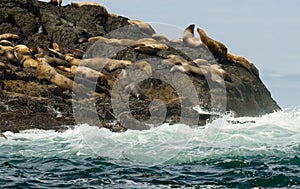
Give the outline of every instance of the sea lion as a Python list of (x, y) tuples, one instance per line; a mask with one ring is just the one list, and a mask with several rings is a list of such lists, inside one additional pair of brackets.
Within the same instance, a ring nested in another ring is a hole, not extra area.
[(10, 62), (16, 63), (20, 62), (17, 59), (14, 54), (14, 47), (10, 46), (4, 46), (0, 45), (0, 54), (4, 55)]
[(18, 36), (19, 35), (9, 33), (5, 33), (0, 35), (0, 40), (16, 40), (21, 38)]
[[(125, 70), (123, 69), (119, 75), (118, 76), (118, 77), (122, 83), (122, 85), (120, 86), (124, 87), (125, 94), (127, 93), (132, 95), (136, 98), (140, 100), (143, 100), (147, 98), (144, 94), (144, 93), (140, 87), (133, 82), (128, 74), (127, 70)], [(127, 99), (122, 99), (125, 100)]]
[(51, 82), (62, 89), (67, 90), (71, 90), (73, 86), (73, 81), (65, 76), (58, 73), (57, 72), (55, 69), (48, 64), (45, 58), (39, 58), (38, 60), (40, 63), (37, 68), (36, 70), (37, 72), (37, 78), (39, 79), (43, 79), (47, 80)]
[(197, 64), (196, 65), (193, 61), (189, 61), (178, 55), (171, 54), (167, 56), (167, 60), (171, 61), (174, 65), (182, 65), (187, 64), (193, 66), (198, 67)]
[(202, 41), (198, 38), (197, 39), (194, 35), (194, 30), (195, 26), (196, 25), (192, 24), (190, 25), (184, 30), (183, 37), (183, 43), (189, 47), (196, 48), (200, 47), (202, 45)]
[(153, 34), (152, 37), (153, 39), (159, 42), (164, 42), (162, 43), (167, 42), (169, 41), (168, 38), (162, 35), (158, 34)]
[(208, 61), (203, 59), (196, 59), (192, 61), (196, 64), (197, 64), (198, 67), (202, 65), (209, 65)]
[(72, 64), (78, 66), (83, 66), (91, 68), (95, 70), (100, 70), (103, 68), (108, 71), (111, 72), (117, 69), (123, 69), (129, 65), (133, 63), (132, 62), (127, 60), (120, 60), (112, 59), (104, 57), (98, 57), (86, 59), (79, 59), (75, 58), (70, 55), (66, 55), (66, 60), (70, 62)]
[(137, 25), (141, 31), (142, 31), (147, 34), (151, 36), (156, 33), (155, 31), (150, 24), (142, 22), (143, 21), (135, 20), (128, 20), (128, 23), (133, 25)]
[(114, 18), (118, 18), (119, 16), (113, 13), (109, 13), (108, 16)]
[(35, 68), (37, 67), (39, 63), (32, 55), (30, 50), (27, 46), (23, 45), (18, 45), (14, 47), (14, 55), (19, 62), (20, 63), (26, 68)]
[(178, 55), (170, 54), (171, 55), (167, 55), (167, 59), (171, 59), (176, 61), (177, 62), (186, 62), (187, 60), (182, 57)]
[(227, 81), (232, 81), (230, 74), (227, 72), (222, 68), (221, 67), (221, 66), (217, 64), (213, 64), (211, 65), (201, 65), (199, 66), (200, 68), (205, 69), (214, 74), (216, 74), (221, 75), (224, 80)]
[(37, 67), (39, 64), (39, 62), (31, 56), (23, 56), (22, 62), (20, 63), (22, 63), (24, 68), (37, 68)]
[(101, 10), (103, 14), (103, 15), (108, 16), (109, 16), (108, 12), (106, 8), (100, 4), (95, 2), (73, 2), (72, 1), (71, 6), (78, 8), (85, 6), (90, 6), (99, 7)]
[(145, 100), (147, 98), (144, 94), (141, 88), (133, 82), (131, 83), (124, 88), (125, 92), (130, 92), (130, 94), (134, 96), (136, 98), (140, 100)]
[(206, 35), (206, 34), (202, 29), (198, 28), (197, 29), (197, 33), (198, 31), (201, 40), (208, 48), (216, 59), (219, 60), (223, 61), (227, 59), (227, 47), (223, 44), (217, 41), (212, 39)]
[[(195, 74), (197, 75), (207, 77), (205, 78), (209, 79), (214, 82), (222, 84), (224, 82), (222, 78), (229, 81), (231, 81), (230, 75), (224, 70), (221, 68), (216, 66), (210, 67), (212, 66), (207, 66), (203, 65), (199, 67), (191, 66), (193, 65), (184, 64), (182, 65), (176, 65), (172, 67), (170, 71), (172, 72), (179, 71), (183, 73), (191, 74)], [(222, 77), (221, 79), (219, 76), (221, 75)]]
[(50, 0), (50, 3), (56, 6), (61, 6), (62, 4), (62, 0)]
[(151, 64), (150, 64), (146, 61), (140, 61), (136, 63), (135, 66), (141, 70), (142, 70), (146, 72), (148, 76), (152, 76), (152, 69)]
[(30, 49), (25, 45), (16, 45), (14, 48), (14, 53), (16, 53), (15, 56), (17, 57), (19, 55), (32, 55)]
[(83, 66), (72, 66), (70, 69), (71, 73), (75, 75), (78, 75), (84, 78), (91, 79), (105, 78), (105, 74), (102, 73), (87, 67)]
[(183, 38), (175, 38), (177, 39), (172, 39), (171, 42), (176, 43), (183, 43)]
[(227, 57), (228, 61), (229, 61), (240, 64), (242, 66), (245, 68), (251, 73), (257, 76), (258, 78), (259, 76), (259, 72), (257, 68), (245, 58), (241, 56), (237, 56), (232, 54), (228, 52), (227, 55)]
[(110, 72), (111, 72), (117, 69), (123, 69), (127, 67), (127, 66), (132, 64), (132, 62), (127, 60), (123, 60), (109, 59), (104, 68), (105, 69)]
[(62, 71), (66, 72), (71, 73), (71, 68), (70, 68), (63, 66), (58, 66), (54, 67)]
[(179, 71), (183, 73), (190, 74), (194, 74), (202, 76), (206, 76), (204, 75), (208, 74), (208, 70), (199, 68), (197, 67), (186, 64), (182, 65), (176, 65), (171, 68), (170, 72), (174, 72)]
[(100, 4), (95, 2), (71, 2), (71, 6), (77, 7), (78, 8), (84, 6), (93, 6), (104, 7)]
[(60, 51), (59, 45), (55, 42), (52, 43), (53, 49), (54, 50), (58, 52)]
[(5, 55), (6, 55), (7, 52), (12, 52), (13, 54), (14, 47), (10, 46), (6, 46), (0, 45), (0, 54)]
[(13, 48), (14, 44), (13, 43), (7, 40), (4, 39), (0, 41), (0, 45), (5, 46), (12, 46)]
[(67, 53), (66, 55), (65, 53), (65, 60), (71, 64), (74, 65), (79, 66), (81, 61), (81, 59), (75, 58), (73, 54), (71, 54)]
[(142, 44), (137, 44), (133, 46), (132, 46), (136, 51), (147, 54), (154, 55), (159, 51), (162, 50), (167, 50), (169, 47), (167, 45), (163, 44), (145, 43), (140, 43)]
[(59, 58), (55, 57), (47, 56), (49, 55), (45, 55), (41, 57), (44, 58), (45, 58), (48, 64), (50, 64), (52, 66), (60, 66), (71, 67), (72, 65), (72, 64), (64, 59)]
[(126, 46), (130, 46), (138, 44), (136, 43), (138, 42), (133, 40), (127, 39), (122, 39), (106, 38), (102, 36), (93, 36), (95, 37), (91, 37), (87, 40), (90, 42), (93, 42), (100, 41), (107, 44), (117, 45)]

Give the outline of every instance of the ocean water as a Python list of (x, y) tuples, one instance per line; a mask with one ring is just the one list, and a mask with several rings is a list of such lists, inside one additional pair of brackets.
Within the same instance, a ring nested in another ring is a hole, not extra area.
[(62, 133), (52, 131), (34, 130), (27, 130), (20, 133), (4, 132), (9, 140), (0, 139), (0, 188), (300, 188), (300, 108), (286, 110), (258, 117), (251, 117), (233, 118), (224, 116), (200, 128), (191, 128), (182, 124), (170, 125), (166, 124), (146, 131), (128, 131), (124, 133), (112, 133), (107, 130), (85, 125), (79, 125)]

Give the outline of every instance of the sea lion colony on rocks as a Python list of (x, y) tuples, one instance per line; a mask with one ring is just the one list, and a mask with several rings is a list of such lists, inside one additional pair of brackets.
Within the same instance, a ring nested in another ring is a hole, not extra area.
[[(133, 69), (137, 72), (144, 72), (150, 79), (160, 69), (168, 70), (170, 74), (178, 71), (188, 75), (195, 85), (202, 105), (210, 104), (206, 81), (210, 80), (217, 84), (225, 83), (228, 88), (227, 109), (236, 111), (241, 115), (248, 114), (244, 104), (254, 100), (255, 111), (261, 107), (254, 97), (248, 98), (244, 91), (248, 90), (247, 85), (240, 77), (239, 73), (241, 65), (249, 73), (248, 77), (254, 76), (259, 79), (258, 71), (255, 66), (244, 58), (227, 53), (227, 47), (221, 43), (209, 38), (202, 29), (198, 28), (199, 38), (194, 36), (194, 24), (189, 25), (185, 30), (181, 40), (169, 40), (164, 36), (156, 33), (154, 29), (148, 24), (137, 20), (122, 19), (127, 21), (122, 23), (135, 31), (127, 34), (128, 29), (124, 30), (123, 38), (117, 35), (113, 36), (97, 35), (82, 37), (77, 42), (92, 45), (97, 43), (99, 50), (95, 56), (85, 56), (87, 48), (74, 48), (73, 43), (69, 46), (61, 45), (58, 40), (53, 40), (48, 45), (22, 44), (18, 42), (23, 38), (16, 33), (6, 33), (0, 34), (0, 81), (3, 91), (11, 90), (14, 81), (13, 77), (23, 80), (26, 86), (29, 82), (38, 89), (52, 84), (61, 89), (60, 95), (68, 96), (74, 88), (84, 91), (88, 91), (80, 81), (84, 80), (86, 85), (90, 85), (97, 80), (95, 90), (92, 95), (97, 96), (98, 106), (105, 109), (100, 114), (104, 120), (115, 120), (119, 115), (113, 115), (110, 105), (110, 96), (119, 96), (112, 93), (112, 89), (117, 79), (121, 77), (130, 77), (123, 84), (122, 89), (130, 92), (133, 98), (128, 99), (135, 105), (142, 105), (133, 110), (137, 117), (143, 119), (148, 115), (145, 107), (156, 97), (161, 97), (169, 108), (167, 121), (179, 121), (175, 115), (180, 113), (176, 105), (180, 105), (180, 100), (174, 89), (160, 81), (146, 81), (139, 86), (134, 82), (132, 76), (128, 75), (127, 69)], [(117, 15), (111, 14), (101, 4), (81, 2), (83, 3), (73, 3), (69, 6), (79, 9), (87, 6), (99, 8), (108, 23), (109, 19), (120, 19)], [(61, 1), (51, 0), (51, 4), (61, 6)], [(48, 29), (46, 25), (42, 26), (43, 34)], [(151, 62), (151, 58), (158, 58), (159, 61)], [(206, 122), (207, 117), (202, 119), (202, 124)], [(276, 109), (276, 102), (270, 109)], [(38, 92), (35, 97), (40, 98)], [(65, 20), (64, 23), (72, 24)], [(121, 49), (115, 53), (115, 49)], [(139, 36), (134, 36), (137, 32)], [(79, 80), (74, 79), (79, 76)], [(159, 94), (160, 90), (164, 91)], [(115, 130), (123, 130), (118, 128)]]

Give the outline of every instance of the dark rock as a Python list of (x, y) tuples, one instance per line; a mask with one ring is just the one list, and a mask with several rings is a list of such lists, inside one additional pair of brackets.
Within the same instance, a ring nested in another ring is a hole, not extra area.
[[(0, 54), (0, 59), (7, 67), (0, 69), (0, 131), (10, 130), (14, 132), (25, 129), (35, 128), (61, 130), (65, 129), (64, 125), (71, 125), (82, 123), (108, 128), (113, 131), (124, 131), (128, 129), (147, 129), (165, 122), (172, 124), (180, 122), (190, 125), (204, 125), (209, 120), (213, 119), (216, 115), (202, 114), (198, 115), (193, 108), (199, 106), (208, 111), (218, 114), (227, 111), (234, 111), (239, 116), (257, 116), (281, 109), (272, 98), (270, 93), (259, 78), (240, 65), (232, 62), (224, 61), (217, 63), (210, 51), (204, 45), (198, 48), (190, 48), (181, 43), (166, 42), (168, 49), (141, 52), (136, 50), (134, 46), (125, 46), (98, 42), (94, 43), (88, 42), (88, 38), (96, 36), (104, 36), (108, 38), (137, 40), (151, 37), (136, 26), (127, 24), (128, 19), (120, 16), (107, 15), (100, 7), (94, 6), (76, 8), (70, 5), (59, 7), (48, 3), (35, 0), (1, 0), (0, 5), (0, 34), (5, 33), (17, 34), (22, 38), (11, 41), (15, 44), (24, 44), (31, 48), (40, 47), (44, 49), (52, 48), (53, 41), (59, 45), (61, 54), (71, 53), (80, 58), (106, 57), (121, 60), (129, 60), (134, 63), (125, 70), (133, 70), (130, 74), (131, 80), (145, 79), (136, 83), (141, 89), (146, 98), (138, 99), (131, 93), (124, 97), (124, 89), (114, 91), (113, 86), (107, 81), (100, 79), (94, 82), (83, 78), (76, 78), (74, 74), (56, 68), (58, 73), (75, 81), (78, 86), (71, 91), (61, 89), (47, 80), (38, 79), (36, 68), (24, 68), (20, 62), (8, 58), (6, 53)], [(180, 56), (188, 61), (200, 58), (207, 60), (209, 64), (218, 64), (231, 75), (231, 81), (225, 81), (224, 85), (211, 81), (209, 76), (205, 77), (193, 74), (185, 74), (178, 72), (170, 73), (171, 66), (161, 64), (161, 60), (172, 54)], [(135, 67), (136, 61), (145, 60), (151, 65), (153, 73), (151, 77)], [(110, 71), (101, 70), (113, 81), (115, 81), (120, 77), (121, 69)], [(59, 58), (59, 55), (45, 51), (48, 57)], [(113, 100), (121, 103), (112, 104)], [(121, 112), (116, 113), (115, 107)], [(58, 66), (54, 64), (50, 66)]]

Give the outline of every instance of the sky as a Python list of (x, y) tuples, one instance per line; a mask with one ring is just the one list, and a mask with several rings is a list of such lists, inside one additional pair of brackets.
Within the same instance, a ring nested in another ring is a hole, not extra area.
[[(287, 1), (283, 0), (253, 0), (249, 1), (233, 0), (190, 0), (186, 1), (178, 0), (98, 0), (87, 0), (100, 3), (107, 8), (110, 13), (114, 13), (131, 19), (135, 19), (150, 23), (158, 33), (167, 35), (169, 39), (181, 37), (183, 31), (189, 24), (193, 23), (205, 30), (208, 35), (214, 39), (221, 42), (227, 46), (228, 50), (234, 54), (246, 57), (249, 61), (253, 62), (260, 72), (260, 76), (264, 83), (270, 91), (273, 97), (281, 107), (286, 108), (300, 107), (300, 37), (300, 0), (291, 0)], [(64, 5), (74, 1), (67, 0), (63, 0)], [(84, 2), (84, 0), (76, 0), (76, 2)], [(174, 28), (168, 33), (170, 27)]]

